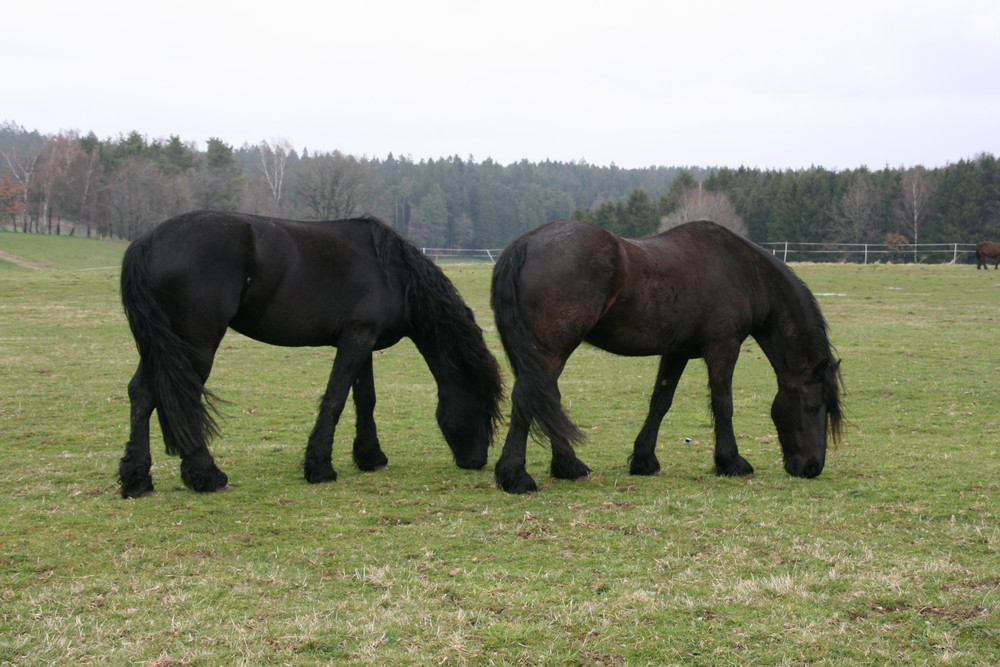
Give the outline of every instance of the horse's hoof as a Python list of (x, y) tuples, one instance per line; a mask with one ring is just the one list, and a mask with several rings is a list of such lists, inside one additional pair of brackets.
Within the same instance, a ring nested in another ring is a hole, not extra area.
[(645, 476), (656, 475), (660, 473), (660, 465), (654, 457), (652, 460), (646, 459), (641, 459), (633, 458), (630, 464), (630, 475), (641, 475)]
[(312, 484), (317, 484), (337, 481), (337, 473), (331, 468), (327, 469), (329, 470), (312, 472), (308, 471), (306, 472), (305, 477), (306, 481)]
[(363, 455), (359, 456), (356, 452), (353, 456), (356, 467), (361, 471), (368, 472), (379, 470), (386, 469), (388, 464), (388, 459), (380, 450), (373, 454)]
[(591, 470), (587, 465), (577, 459), (555, 458), (552, 460), (551, 471), (552, 478), (574, 480), (585, 478), (590, 474)]
[(521, 472), (511, 476), (506, 476), (496, 475), (496, 482), (499, 489), (511, 494), (520, 494), (537, 492), (538, 488), (532, 477), (525, 472)]
[(117, 489), (118, 494), (124, 499), (143, 498), (151, 496), (155, 494), (155, 490), (150, 487), (150, 488), (137, 491), (129, 492), (122, 488)]
[(747, 476), (753, 476), (754, 470), (751, 464), (744, 459), (741, 459), (729, 467), (723, 468), (717, 468), (716, 472), (717, 476), (728, 476), (732, 477)]

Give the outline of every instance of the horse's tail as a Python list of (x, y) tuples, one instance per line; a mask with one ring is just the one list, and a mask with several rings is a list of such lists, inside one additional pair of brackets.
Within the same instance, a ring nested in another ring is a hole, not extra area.
[(120, 285), (122, 305), (139, 353), (144, 376), (152, 393), (167, 453), (173, 455), (189, 453), (202, 446), (219, 431), (207, 404), (215, 398), (207, 389), (192, 363), (193, 348), (175, 332), (165, 311), (157, 300), (152, 286), (149, 269), (151, 246), (147, 236), (131, 244), (124, 254)]
[(433, 355), (435, 363), (445, 364), (455, 371), (479, 403), (485, 418), (483, 426), (486, 436), (490, 441), (501, 417), (500, 404), (503, 393), (503, 383), (498, 363), (487, 347), (482, 330), (476, 322), (473, 313), (450, 280), (435, 263), (393, 229), (376, 219), (369, 218), (375, 251), (384, 266), (399, 261), (404, 271), (404, 295), (413, 339), (422, 353), (428, 352)]
[(530, 324), (519, 310), (520, 274), (526, 255), (526, 242), (518, 239), (504, 251), (494, 267), (491, 289), (491, 303), (502, 344), (516, 378), (513, 398), (514, 420), (529, 424), (532, 430), (551, 439), (564, 439), (572, 443), (582, 442), (584, 435), (572, 422), (564, 412), (556, 383), (546, 381), (543, 358), (539, 351), (541, 347)]

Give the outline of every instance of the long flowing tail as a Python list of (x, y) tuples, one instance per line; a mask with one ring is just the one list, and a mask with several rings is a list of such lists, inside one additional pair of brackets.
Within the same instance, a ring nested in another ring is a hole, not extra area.
[(172, 329), (168, 316), (156, 299), (150, 278), (149, 265), (151, 248), (149, 238), (143, 238), (131, 244), (124, 254), (120, 286), (122, 304), (139, 353), (144, 376), (152, 391), (167, 453), (173, 455), (189, 453), (202, 446), (218, 432), (217, 424), (206, 403), (214, 399), (192, 364), (193, 348)]
[(529, 322), (519, 308), (520, 272), (525, 261), (526, 247), (524, 241), (516, 241), (503, 252), (494, 268), (491, 289), (491, 303), (502, 344), (516, 378), (512, 398), (514, 414), (513, 420), (528, 424), (534, 430), (551, 439), (561, 438), (573, 443), (582, 441), (584, 436), (563, 411), (557, 384), (547, 379), (540, 345)]

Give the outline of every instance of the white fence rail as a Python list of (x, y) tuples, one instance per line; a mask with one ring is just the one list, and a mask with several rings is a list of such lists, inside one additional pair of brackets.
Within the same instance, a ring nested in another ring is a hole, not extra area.
[(939, 263), (960, 263), (975, 260), (975, 243), (912, 244), (842, 243), (810, 243), (770, 242), (759, 244), (787, 263), (796, 261), (870, 263), (900, 262)]
[(504, 249), (453, 249), (431, 248), (421, 248), (422, 252), (436, 262), (475, 261), (483, 261), (491, 263), (495, 263)]
[[(819, 243), (767, 242), (760, 245), (785, 262), (841, 262), (866, 264), (891, 262), (896, 263), (962, 263), (975, 261), (975, 243), (907, 244), (894, 245), (870, 243)], [(423, 253), (437, 262), (495, 262), (504, 249), (461, 249), (421, 248)]]

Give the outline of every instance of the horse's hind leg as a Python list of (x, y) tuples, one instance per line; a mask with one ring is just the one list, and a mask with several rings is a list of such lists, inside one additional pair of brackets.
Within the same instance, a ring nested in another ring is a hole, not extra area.
[(150, 448), (150, 428), (149, 423), (154, 407), (154, 398), (145, 376), (141, 361), (128, 386), (128, 393), (130, 401), (130, 435), (119, 465), (120, 494), (125, 498), (140, 497), (152, 493), (154, 489), (150, 471), (152, 463)]
[(731, 349), (717, 350), (712, 354), (706, 355), (716, 442), (714, 457), (717, 476), (739, 476), (753, 474), (753, 468), (749, 462), (739, 454), (732, 423), (733, 410), (732, 393), (732, 378), (739, 351), (738, 344)]
[[(563, 435), (559, 434), (551, 437), (552, 454), (550, 468), (550, 473), (553, 478), (559, 479), (578, 480), (587, 478), (591, 472), (590, 468), (577, 457), (574, 449), (569, 439)], [(561, 403), (561, 397), (556, 384), (556, 394)]]
[(356, 411), (356, 435), (353, 445), (353, 458), (357, 467), (364, 471), (370, 471), (382, 469), (387, 466), (388, 459), (381, 449), (374, 418), (376, 399), (373, 374), (372, 358), (369, 354), (367, 360), (353, 385), (352, 393)]
[(630, 458), (630, 475), (653, 475), (660, 471), (660, 465), (655, 454), (655, 450), (659, 428), (665, 415), (671, 406), (676, 387), (687, 363), (687, 358), (680, 357), (662, 356), (660, 362), (657, 377), (650, 401), (648, 415), (640, 432), (635, 441), (633, 452)]
[(211, 492), (228, 490), (228, 476), (216, 466), (214, 460), (206, 445), (184, 455), (183, 453), (180, 467), (182, 480), (189, 489), (198, 492)]
[[(217, 467), (204, 438), (199, 444), (186, 452), (182, 452), (180, 468), (182, 480), (186, 487), (197, 492), (211, 492), (228, 490), (228, 476)], [(210, 374), (216, 349), (223, 336), (219, 335), (213, 344), (204, 346), (192, 361), (192, 365), (198, 374), (202, 384), (206, 383)]]

